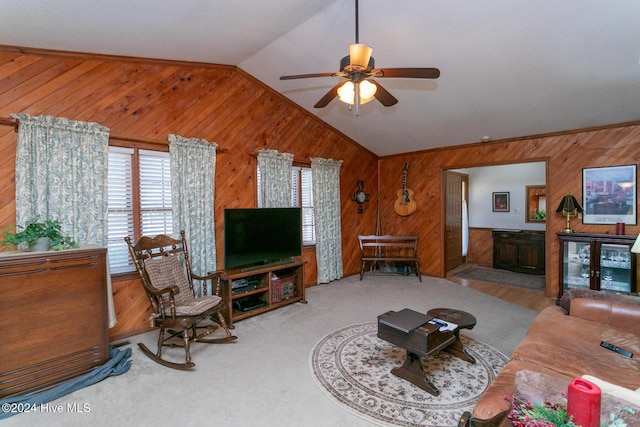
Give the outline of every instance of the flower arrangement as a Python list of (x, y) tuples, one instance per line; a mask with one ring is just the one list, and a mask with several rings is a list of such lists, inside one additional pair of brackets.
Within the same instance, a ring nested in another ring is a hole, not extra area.
[(62, 225), (58, 219), (50, 219), (42, 221), (38, 215), (26, 222), (25, 226), (16, 226), (14, 231), (10, 230), (4, 230), (2, 244), (11, 248), (15, 247), (23, 249), (32, 245), (40, 238), (49, 238), (49, 248), (55, 250), (59, 250), (78, 247), (77, 243), (68, 236), (63, 235), (61, 229)]
[[(572, 416), (568, 419), (566, 407), (560, 404), (553, 404), (546, 402), (543, 404), (527, 402), (523, 401), (512, 396), (505, 396), (505, 400), (510, 403), (510, 410), (507, 417), (512, 423), (514, 427), (579, 427), (572, 420)], [(627, 425), (624, 420), (619, 417), (624, 413), (632, 414), (636, 413), (630, 408), (620, 408), (616, 413), (610, 414), (610, 419), (608, 423), (602, 423), (600, 427), (626, 427)]]

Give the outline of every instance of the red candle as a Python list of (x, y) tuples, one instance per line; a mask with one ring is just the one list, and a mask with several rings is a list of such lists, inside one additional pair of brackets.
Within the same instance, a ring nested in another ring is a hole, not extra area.
[(584, 379), (576, 378), (568, 385), (567, 406), (567, 417), (573, 416), (573, 420), (574, 424), (584, 427), (599, 427), (600, 423), (601, 390), (598, 386)]

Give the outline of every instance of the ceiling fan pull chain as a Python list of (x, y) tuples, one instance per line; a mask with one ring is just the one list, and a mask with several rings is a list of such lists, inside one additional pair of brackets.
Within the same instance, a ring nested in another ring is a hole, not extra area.
[(355, 116), (359, 116), (360, 96), (360, 82), (355, 82), (354, 85), (354, 98)]

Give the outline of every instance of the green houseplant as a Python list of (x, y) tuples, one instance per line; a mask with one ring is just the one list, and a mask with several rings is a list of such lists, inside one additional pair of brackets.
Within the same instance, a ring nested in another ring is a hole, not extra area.
[(546, 211), (544, 210), (540, 211), (536, 211), (533, 216), (533, 219), (545, 219), (546, 217)]
[[(59, 250), (78, 247), (77, 243), (68, 236), (64, 235), (61, 230), (62, 225), (58, 219), (49, 219), (42, 221), (38, 215), (26, 222), (24, 226), (17, 225), (14, 230), (4, 230), (2, 244), (11, 248), (16, 248), (29, 251), (38, 250)], [(37, 243), (44, 245), (36, 248), (32, 247)]]

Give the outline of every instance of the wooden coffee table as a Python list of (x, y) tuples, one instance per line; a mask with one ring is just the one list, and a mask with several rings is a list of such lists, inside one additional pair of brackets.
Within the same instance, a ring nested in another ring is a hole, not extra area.
[[(459, 328), (472, 328), (475, 324), (475, 317), (467, 313), (450, 309), (437, 309), (438, 316), (428, 313), (429, 318), (436, 317), (442, 320), (450, 321), (459, 325), (456, 331), (446, 331), (440, 332), (438, 327), (430, 323), (426, 323), (408, 332), (404, 332), (380, 321), (396, 313), (391, 311), (378, 316), (378, 337), (393, 344), (405, 349), (407, 353), (403, 366), (391, 369), (391, 373), (411, 383), (437, 397), (441, 393), (429, 379), (423, 369), (421, 359), (442, 350), (448, 351), (453, 355), (474, 364), (476, 360), (465, 352), (459, 337)], [(461, 324), (452, 319), (457, 313), (469, 315), (462, 320), (467, 320)], [(447, 313), (450, 317), (444, 318)], [(450, 314), (445, 311), (452, 310)], [(452, 351), (448, 350), (453, 347)]]

